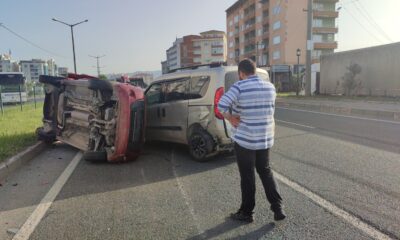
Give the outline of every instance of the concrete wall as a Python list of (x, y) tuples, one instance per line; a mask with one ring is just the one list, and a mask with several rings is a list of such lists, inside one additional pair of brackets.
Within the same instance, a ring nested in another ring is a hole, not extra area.
[[(356, 79), (361, 80), (361, 86), (357, 93), (360, 95), (385, 96), (400, 96), (400, 43), (393, 43), (395, 44), (384, 45), (380, 46), (337, 53), (321, 57), (321, 75), (320, 90), (322, 94), (343, 94), (342, 78), (348, 70), (346, 68), (353, 62), (361, 66), (362, 70), (361, 74), (357, 75)], [(337, 87), (338, 82), (341, 84)]]

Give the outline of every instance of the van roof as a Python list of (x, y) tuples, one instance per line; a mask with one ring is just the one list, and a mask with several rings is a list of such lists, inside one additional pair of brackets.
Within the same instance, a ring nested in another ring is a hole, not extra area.
[[(160, 82), (178, 77), (182, 77), (189, 74), (204, 73), (225, 72), (233, 72), (231, 71), (237, 72), (237, 66), (227, 66), (211, 67), (203, 66), (205, 67), (201, 67), (194, 69), (183, 69), (175, 72), (164, 74), (156, 78), (151, 84), (157, 83)], [(266, 71), (263, 69), (257, 68), (257, 71)]]
[(184, 76), (189, 74), (202, 73), (227, 72), (236, 71), (237, 71), (237, 66), (226, 66), (212, 67), (212, 68), (204, 66), (205, 67), (200, 67), (196, 69), (187, 69), (179, 70), (175, 72), (164, 74), (157, 78), (151, 83), (156, 83), (161, 81), (170, 79), (175, 77)]

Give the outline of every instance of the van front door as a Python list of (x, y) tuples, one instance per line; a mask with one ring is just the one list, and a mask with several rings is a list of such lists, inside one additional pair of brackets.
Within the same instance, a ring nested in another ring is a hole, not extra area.
[(148, 140), (169, 141), (163, 127), (165, 125), (164, 120), (162, 114), (162, 109), (164, 109), (166, 104), (165, 101), (164, 84), (160, 83), (157, 83), (150, 86), (146, 93), (146, 119), (147, 123), (146, 134), (146, 139)]
[(161, 110), (161, 114), (163, 119), (164, 125), (163, 127), (165, 131), (168, 141), (186, 144), (187, 142), (187, 136), (186, 138), (188, 119), (188, 103), (187, 94), (189, 83), (189, 78), (182, 78), (170, 81), (165, 83), (165, 100), (166, 104), (164, 106)]

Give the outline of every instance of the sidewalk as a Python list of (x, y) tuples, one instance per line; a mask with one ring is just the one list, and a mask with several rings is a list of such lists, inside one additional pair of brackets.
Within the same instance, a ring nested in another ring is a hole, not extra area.
[(276, 101), (277, 108), (278, 107), (295, 108), (313, 111), (317, 111), (337, 114), (359, 116), (373, 118), (396, 121), (400, 121), (400, 102), (392, 102), (378, 101), (362, 100), (340, 99), (335, 100), (329, 99), (318, 98), (312, 99), (292, 98), (282, 97), (278, 97)]

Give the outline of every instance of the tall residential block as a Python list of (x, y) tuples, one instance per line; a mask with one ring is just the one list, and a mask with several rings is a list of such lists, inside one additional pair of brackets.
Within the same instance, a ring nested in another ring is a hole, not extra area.
[(161, 61), (163, 73), (176, 69), (184, 67), (188, 67), (196, 65), (206, 64), (218, 62), (226, 62), (227, 58), (227, 40), (225, 32), (214, 30), (203, 32), (198, 35), (188, 35), (181, 38), (177, 38), (171, 47), (166, 52), (167, 60), (162, 62)]
[[(307, 0), (239, 0), (226, 10), (227, 16), (228, 52), (228, 64), (234, 65), (244, 58), (250, 58), (256, 61), (259, 66), (287, 65), (290, 66), (297, 65), (297, 49), (301, 49), (300, 64), (305, 64), (306, 49), (307, 17), (307, 12), (303, 11), (307, 8)], [(321, 55), (331, 53), (337, 48), (337, 43), (335, 40), (335, 35), (338, 31), (334, 20), (339, 16), (336, 10), (336, 4), (339, 0), (313, 0), (313, 48), (312, 57), (313, 63), (318, 63)]]
[(0, 72), (19, 72), (20, 70), (19, 66), (17, 62), (12, 60), (11, 55), (7, 54), (1, 54), (0, 57)]
[(34, 59), (30, 60), (24, 60), (20, 61), (21, 70), (24, 74), (28, 83), (29, 81), (38, 82), (39, 80), (39, 76), (42, 75), (48, 75), (48, 65), (46, 61), (44, 60), (37, 59)]

